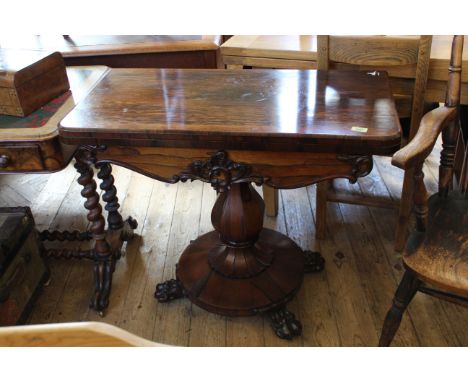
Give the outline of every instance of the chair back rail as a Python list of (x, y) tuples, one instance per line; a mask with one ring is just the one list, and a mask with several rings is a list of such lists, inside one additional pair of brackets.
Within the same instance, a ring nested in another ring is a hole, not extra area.
[[(319, 70), (337, 69), (358, 70), (378, 70), (387, 71), (390, 77), (394, 76), (406, 78), (391, 79), (392, 90), (400, 117), (410, 117), (409, 140), (415, 135), (424, 111), (424, 99), (428, 75), (432, 36), (334, 36), (320, 35), (317, 39), (317, 66)], [(414, 78), (414, 82), (407, 79)]]

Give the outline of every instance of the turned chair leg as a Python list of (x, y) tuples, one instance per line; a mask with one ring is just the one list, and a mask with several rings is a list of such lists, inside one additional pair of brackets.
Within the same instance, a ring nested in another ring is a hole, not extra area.
[(400, 325), (403, 314), (409, 304), (416, 293), (421, 283), (419, 279), (410, 271), (406, 270), (395, 294), (392, 306), (386, 315), (379, 342), (379, 346), (389, 346), (391, 343)]
[(316, 185), (317, 189), (316, 200), (316, 239), (324, 239), (326, 234), (326, 226), (327, 204), (327, 196), (328, 190), (331, 185), (331, 181), (322, 181)]
[(263, 199), (264, 199), (266, 215), (270, 217), (276, 217), (278, 213), (278, 208), (279, 190), (265, 185), (262, 186), (263, 192)]

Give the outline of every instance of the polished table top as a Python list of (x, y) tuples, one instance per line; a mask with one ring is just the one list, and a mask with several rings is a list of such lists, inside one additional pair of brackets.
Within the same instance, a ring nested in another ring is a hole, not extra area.
[(112, 69), (83, 102), (79, 104), (60, 124), (59, 133), (65, 143), (76, 143), (229, 149), (299, 151), (318, 151), (366, 154), (390, 153), (400, 146), (400, 128), (386, 73), (368, 72), (272, 70), (238, 71), (222, 70), (130, 69)]

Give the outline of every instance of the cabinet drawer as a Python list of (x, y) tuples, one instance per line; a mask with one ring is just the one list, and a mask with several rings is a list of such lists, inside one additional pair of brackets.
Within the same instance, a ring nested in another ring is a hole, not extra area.
[(4, 172), (25, 171), (40, 171), (45, 169), (39, 146), (34, 144), (22, 144), (20, 145), (12, 145), (4, 146), (0, 145), (0, 173)]

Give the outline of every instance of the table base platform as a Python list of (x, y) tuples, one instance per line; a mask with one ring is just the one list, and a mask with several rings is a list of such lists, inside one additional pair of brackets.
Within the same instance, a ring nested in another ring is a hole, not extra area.
[(270, 229), (263, 228), (257, 238), (247, 243), (226, 242), (221, 239), (222, 235), (216, 231), (209, 232), (192, 241), (182, 254), (177, 265), (176, 278), (157, 285), (155, 295), (159, 302), (167, 302), (182, 297), (186, 297), (195, 304), (210, 312), (228, 316), (247, 316), (266, 313), (277, 336), (284, 339), (291, 339), (302, 334), (302, 325), (291, 312), (286, 309), (286, 303), (292, 299), (301, 286), (304, 272), (318, 272), (323, 270), (325, 261), (318, 252), (303, 251), (297, 244), (286, 236)]
[[(286, 307), (286, 303), (292, 299), (300, 287), (304, 273), (323, 271), (325, 261), (319, 252), (303, 251), (290, 239), (281, 233), (268, 229), (263, 229), (254, 247), (237, 249), (228, 246), (220, 241), (217, 231), (210, 232), (193, 241), (184, 251), (177, 265), (176, 278), (156, 285), (155, 297), (161, 303), (184, 297), (207, 311), (227, 316), (247, 316), (265, 313), (271, 322), (274, 331), (280, 338), (290, 339), (301, 334), (303, 326)], [(234, 273), (220, 273), (219, 268), (229, 268), (234, 257), (241, 262), (240, 268), (246, 268), (250, 274), (241, 278)]]
[(166, 302), (177, 298), (188, 297), (193, 303), (210, 312), (230, 316), (245, 316), (264, 313), (268, 314), (276, 334), (281, 338), (290, 339), (301, 334), (303, 325), (286, 308), (286, 303), (291, 300), (300, 288), (305, 270), (318, 271), (323, 270), (324, 260), (318, 253), (305, 252), (292, 240), (280, 233), (263, 227), (264, 204), (262, 199), (249, 182), (234, 183), (220, 193), (212, 211), (212, 222), (215, 230), (197, 238), (183, 252), (177, 265), (176, 278), (157, 285), (155, 295), (159, 302)]

